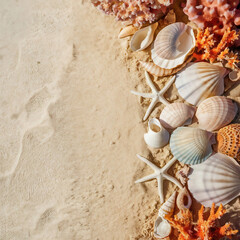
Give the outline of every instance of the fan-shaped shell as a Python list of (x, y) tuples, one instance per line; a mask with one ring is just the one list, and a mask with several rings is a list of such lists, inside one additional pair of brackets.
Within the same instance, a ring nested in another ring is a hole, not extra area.
[(215, 153), (205, 161), (205, 162), (201, 164), (196, 166), (192, 166), (193, 170), (189, 176), (188, 187), (194, 198), (198, 201), (203, 205), (207, 207), (211, 207), (212, 203), (219, 205), (222, 203), (224, 205), (240, 195), (240, 167), (234, 159), (220, 153)]
[(173, 131), (173, 132), (170, 139), (170, 147), (173, 155), (180, 161), (186, 164), (195, 165), (195, 164), (199, 164), (206, 160), (211, 154), (212, 153), (211, 142), (211, 138), (213, 135), (212, 133), (196, 128), (184, 127), (180, 127)]
[(232, 124), (222, 128), (218, 131), (217, 138), (218, 148), (218, 152), (220, 152), (236, 159), (239, 161), (240, 161), (240, 124)]
[(184, 103), (174, 103), (167, 105), (163, 110), (160, 115), (160, 121), (163, 127), (164, 126), (166, 128), (174, 129), (180, 126), (185, 125), (191, 124), (192, 120), (192, 118), (195, 112), (195, 108), (188, 105)]
[(225, 126), (231, 122), (234, 118), (237, 112), (237, 105), (230, 99), (224, 96), (215, 96), (207, 99), (201, 102), (196, 112), (196, 116), (198, 120), (199, 123), (199, 127), (205, 130), (212, 131), (217, 130), (224, 126)]
[(154, 33), (158, 25), (157, 21), (156, 23), (155, 23), (151, 25), (141, 29), (136, 32), (135, 33), (132, 38), (130, 45), (131, 49), (134, 51), (140, 51), (145, 49), (152, 43), (154, 35)]
[(207, 98), (214, 96), (220, 96), (224, 91), (224, 78), (226, 74), (227, 70), (221, 66), (215, 65), (205, 62), (199, 62), (195, 63), (188, 63), (186, 67), (179, 72), (176, 76), (175, 84), (179, 94), (184, 99), (189, 103), (194, 105), (198, 105), (202, 101)]
[(189, 55), (192, 53), (195, 46), (195, 38), (193, 30), (190, 26), (180, 22), (178, 22), (169, 25), (160, 31), (155, 40), (154, 45), (151, 52), (152, 54), (152, 58), (155, 64), (162, 68), (169, 69), (175, 68), (183, 63), (187, 57)]
[(174, 210), (175, 205), (176, 195), (177, 194), (176, 191), (175, 191), (164, 204), (160, 207), (159, 212), (159, 216), (163, 217), (163, 219), (166, 215), (168, 216), (172, 215), (172, 214)]

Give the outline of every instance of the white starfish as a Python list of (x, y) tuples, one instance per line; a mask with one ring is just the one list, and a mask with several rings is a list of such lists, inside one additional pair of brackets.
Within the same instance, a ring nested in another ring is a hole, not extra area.
[(160, 198), (160, 202), (162, 203), (164, 202), (163, 187), (163, 180), (166, 179), (172, 182), (177, 185), (181, 190), (183, 187), (179, 181), (175, 178), (171, 176), (167, 173), (168, 170), (173, 164), (177, 159), (174, 157), (162, 168), (160, 168), (155, 165), (151, 162), (143, 157), (137, 154), (137, 157), (151, 167), (154, 171), (154, 173), (144, 177), (134, 182), (137, 183), (144, 182), (156, 178), (158, 183), (158, 191)]
[(159, 102), (163, 103), (165, 105), (171, 104), (164, 98), (165, 91), (166, 92), (173, 83), (175, 80), (175, 76), (173, 76), (163, 88), (162, 90), (158, 91), (151, 80), (149, 75), (146, 70), (145, 72), (145, 75), (147, 83), (150, 87), (152, 91), (152, 93), (141, 93), (134, 91), (132, 91), (130, 92), (134, 94), (145, 98), (152, 98), (152, 101), (147, 110), (145, 115), (143, 119), (145, 121), (149, 116), (156, 104)]

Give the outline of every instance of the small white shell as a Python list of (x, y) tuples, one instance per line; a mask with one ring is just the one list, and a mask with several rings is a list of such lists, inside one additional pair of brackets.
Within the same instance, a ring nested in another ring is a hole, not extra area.
[(158, 119), (154, 118), (148, 121), (148, 132), (144, 134), (144, 139), (147, 145), (153, 148), (159, 148), (163, 147), (168, 143), (169, 139), (169, 134), (167, 130), (161, 126), (161, 125)]
[(157, 21), (156, 23), (155, 23), (151, 25), (141, 29), (136, 32), (132, 38), (130, 45), (131, 49), (134, 51), (140, 51), (145, 49), (152, 43), (154, 35), (154, 33), (158, 25)]
[(156, 221), (155, 220), (154, 229), (154, 237), (162, 239), (163, 238), (165, 238), (169, 236), (171, 232), (171, 226), (168, 221), (162, 218), (163, 217), (158, 217)]
[(203, 129), (208, 131), (212, 131), (217, 130), (224, 126), (225, 126), (231, 122), (234, 118), (237, 112), (237, 105), (230, 99), (224, 96), (215, 96), (207, 99), (200, 103), (200, 104), (196, 112), (196, 116), (198, 120), (199, 124), (199, 127)]
[(174, 129), (178, 127), (183, 125), (187, 125), (191, 124), (192, 120), (192, 116), (193, 117), (195, 112), (195, 108), (184, 103), (174, 103), (167, 105), (163, 110), (160, 115), (160, 122), (163, 127), (171, 129)]
[(171, 136), (170, 141), (170, 148), (172, 152), (173, 155), (180, 161), (186, 164), (193, 165), (202, 163), (204, 161), (211, 155), (212, 151), (211, 142), (213, 134), (209, 132), (205, 131), (201, 129), (188, 127), (179, 127), (175, 130), (174, 130)]
[(118, 36), (119, 39), (124, 38), (128, 36), (130, 36), (134, 34), (138, 29), (132, 25), (129, 26), (125, 27), (120, 31), (120, 32)]
[(186, 208), (188, 209), (190, 208), (192, 204), (192, 200), (190, 195), (185, 186), (182, 190), (181, 188), (180, 191), (178, 194), (177, 198), (176, 203), (179, 209), (185, 210)]
[(192, 53), (195, 47), (195, 38), (193, 30), (190, 26), (180, 22), (178, 22), (169, 25), (160, 31), (155, 40), (154, 45), (152, 49), (152, 58), (155, 64), (162, 68), (169, 69), (175, 68), (183, 63), (187, 57), (189, 55)]
[(158, 215), (164, 218), (167, 214), (167, 216), (171, 216), (174, 210), (175, 205), (176, 195), (176, 193), (177, 195), (176, 190), (168, 199), (160, 208), (159, 210), (159, 214)]
[(184, 99), (189, 103), (193, 105), (198, 105), (202, 101), (207, 98), (213, 96), (217, 96), (221, 95), (224, 91), (224, 78), (227, 71), (224, 67), (219, 66), (215, 65), (205, 62), (198, 62), (196, 63), (188, 63), (186, 67), (179, 72), (176, 76), (175, 84), (179, 94)]

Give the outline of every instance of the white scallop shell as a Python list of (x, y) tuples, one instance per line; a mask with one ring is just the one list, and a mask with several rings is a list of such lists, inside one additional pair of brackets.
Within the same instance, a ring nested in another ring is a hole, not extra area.
[(184, 99), (189, 103), (194, 105), (198, 105), (202, 101), (207, 98), (213, 96), (217, 96), (221, 95), (224, 91), (224, 78), (227, 72), (227, 70), (223, 67), (205, 62), (199, 62), (195, 63), (188, 63), (186, 67), (179, 72), (176, 76), (175, 84), (179, 94)]
[(154, 45), (152, 49), (152, 58), (155, 64), (162, 68), (171, 69), (183, 64), (188, 55), (192, 53), (195, 47), (195, 38), (193, 30), (191, 27), (181, 22), (177, 22), (169, 25), (160, 31), (155, 40)]
[(199, 127), (206, 130), (211, 131), (217, 130), (224, 126), (225, 126), (231, 122), (234, 118), (237, 112), (237, 105), (230, 99), (224, 96), (215, 96), (207, 99), (200, 103), (200, 104), (196, 112), (196, 116), (198, 120), (199, 124)]
[(145, 49), (152, 43), (154, 35), (154, 33), (158, 25), (157, 21), (156, 23), (155, 23), (151, 25), (141, 29), (136, 32), (133, 36), (131, 41), (130, 46), (133, 51), (140, 51)]
[(159, 214), (158, 215), (164, 218), (166, 215), (171, 216), (174, 210), (175, 205), (176, 195), (176, 193), (177, 195), (176, 190), (168, 199), (160, 208), (159, 210)]
[(211, 142), (212, 144), (212, 139), (213, 134), (209, 132), (205, 131), (201, 129), (188, 127), (179, 127), (175, 130), (174, 130), (171, 136), (170, 141), (170, 148), (172, 152), (173, 155), (180, 161), (186, 164), (188, 164), (193, 165), (202, 163), (204, 161), (211, 155), (212, 151)]
[(186, 187), (182, 188), (184, 189), (180, 189), (180, 193), (179, 191), (176, 202), (177, 206), (181, 211), (181, 209), (183, 210), (187, 208), (188, 209), (190, 208), (192, 204), (192, 200), (190, 195), (189, 192), (188, 192)]
[(171, 129), (174, 129), (180, 126), (192, 124), (192, 116), (193, 118), (195, 112), (195, 108), (184, 103), (173, 103), (168, 105), (163, 109), (163, 110), (160, 115), (160, 122), (163, 127)]
[(165, 238), (169, 236), (171, 232), (171, 226), (168, 221), (161, 217), (158, 217), (156, 221), (155, 220), (154, 229), (154, 237), (162, 239), (163, 238)]
[(148, 123), (148, 132), (144, 134), (144, 139), (147, 145), (153, 148), (159, 148), (163, 147), (168, 143), (169, 139), (169, 134), (167, 130), (161, 126), (160, 122), (158, 119), (154, 118), (152, 119), (150, 119)]
[(132, 25), (128, 26), (127, 26), (122, 29), (119, 34), (118, 37), (118, 38), (122, 39), (120, 38), (125, 38), (125, 37), (133, 35), (138, 29)]
[(194, 169), (189, 176), (188, 187), (194, 198), (198, 201), (203, 205), (207, 207), (211, 207), (212, 203), (219, 205), (222, 203), (224, 205), (228, 203), (235, 198), (240, 195), (240, 167), (234, 159), (220, 153), (215, 153), (210, 157), (203, 163), (199, 165), (191, 167)]

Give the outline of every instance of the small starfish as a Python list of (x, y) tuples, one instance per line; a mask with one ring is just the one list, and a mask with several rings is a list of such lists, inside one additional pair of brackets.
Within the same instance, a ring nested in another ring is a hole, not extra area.
[(165, 91), (166, 92), (173, 83), (175, 80), (175, 76), (173, 76), (163, 88), (162, 90), (158, 91), (151, 80), (149, 75), (146, 70), (145, 72), (145, 75), (147, 83), (150, 87), (152, 91), (152, 93), (141, 93), (134, 91), (132, 91), (130, 92), (134, 94), (145, 98), (152, 98), (152, 101), (147, 110), (145, 115), (143, 119), (145, 121), (149, 116), (156, 104), (159, 102), (163, 103), (165, 105), (171, 104), (164, 98)]
[(143, 157), (137, 154), (137, 157), (151, 167), (154, 171), (154, 173), (144, 177), (134, 182), (137, 183), (144, 182), (156, 178), (158, 183), (158, 191), (160, 198), (160, 202), (162, 203), (164, 202), (163, 187), (163, 180), (166, 179), (172, 182), (177, 185), (181, 190), (183, 187), (179, 181), (167, 173), (168, 170), (173, 164), (177, 159), (174, 157), (162, 168), (160, 168), (155, 165), (151, 162)]

